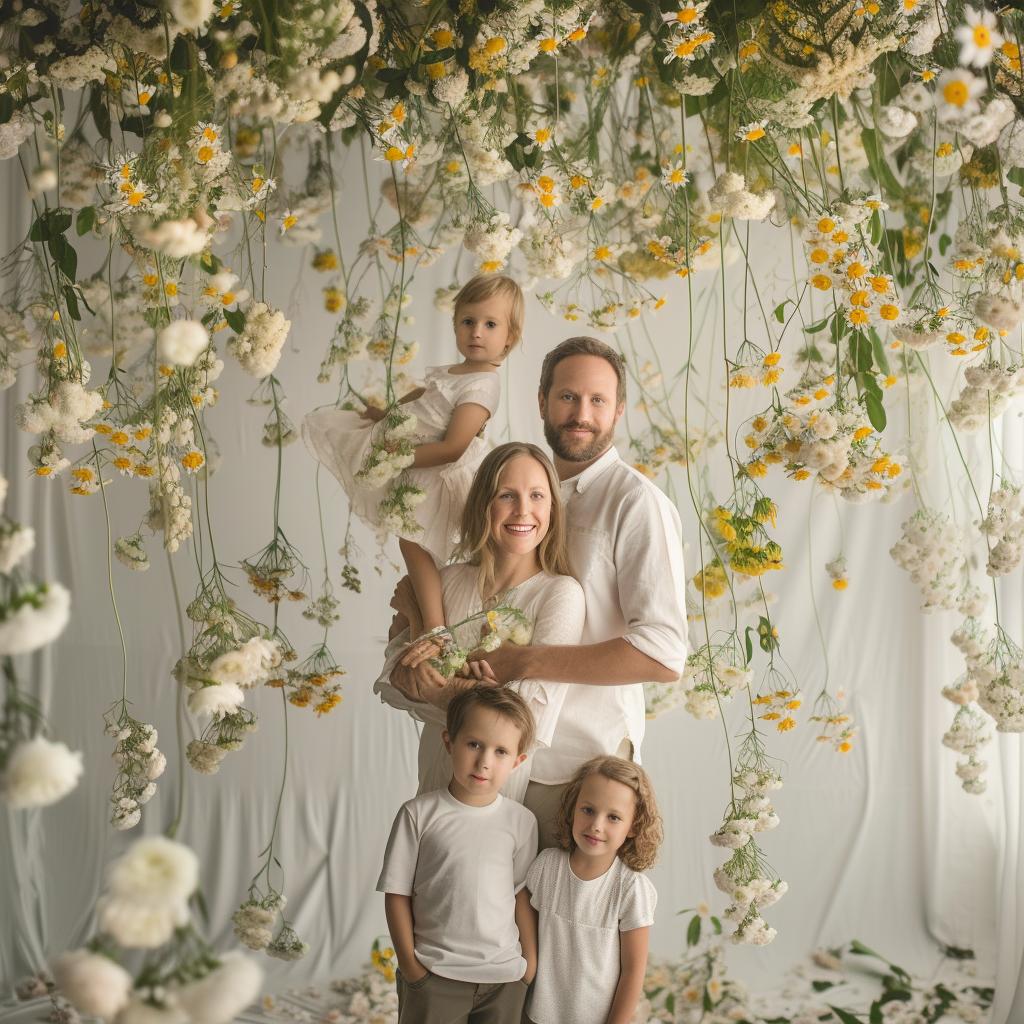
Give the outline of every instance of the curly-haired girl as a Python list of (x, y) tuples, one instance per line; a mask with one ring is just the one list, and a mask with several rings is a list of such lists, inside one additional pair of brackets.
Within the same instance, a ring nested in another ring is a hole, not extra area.
[(651, 780), (639, 765), (613, 756), (599, 756), (582, 764), (564, 791), (555, 832), (558, 847), (543, 851), (530, 868), (526, 883), (532, 907), (539, 912), (538, 969), (527, 1006), (529, 1019), (536, 1024), (630, 1024), (641, 993), (647, 958), (648, 938), (657, 898), (653, 885), (641, 872), (653, 866), (664, 833)]

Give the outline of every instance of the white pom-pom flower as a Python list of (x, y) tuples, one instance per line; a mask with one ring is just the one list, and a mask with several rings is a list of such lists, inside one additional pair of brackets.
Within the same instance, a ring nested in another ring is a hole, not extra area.
[(172, 322), (159, 333), (157, 341), (157, 352), (159, 360), (166, 365), (175, 365), (192, 366), (199, 355), (208, 348), (210, 341), (206, 328), (198, 321), (191, 319), (180, 319)]
[(53, 973), (58, 990), (80, 1013), (112, 1021), (128, 1003), (132, 987), (132, 977), (126, 970), (106, 956), (83, 949), (65, 952), (55, 963)]
[(55, 802), (75, 788), (83, 770), (81, 753), (71, 751), (63, 742), (51, 742), (41, 736), (15, 744), (0, 779), (0, 795), (12, 806), (24, 808), (46, 806)]

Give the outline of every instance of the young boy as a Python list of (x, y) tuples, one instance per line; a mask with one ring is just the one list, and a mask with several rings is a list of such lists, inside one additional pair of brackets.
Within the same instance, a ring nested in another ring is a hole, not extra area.
[(443, 739), (452, 759), (453, 776), (447, 789), (422, 794), (404, 804), (395, 819), (376, 890), (385, 893), (385, 913), (398, 961), (399, 1024), (448, 1024), (455, 1020), (478, 1024), (520, 1024), (524, 1000), (536, 969), (536, 920), (523, 885), (537, 849), (537, 822), (532, 812), (498, 793), (513, 769), (523, 762), (534, 743), (535, 725), (530, 709), (519, 695), (503, 687), (474, 687), (451, 699)]

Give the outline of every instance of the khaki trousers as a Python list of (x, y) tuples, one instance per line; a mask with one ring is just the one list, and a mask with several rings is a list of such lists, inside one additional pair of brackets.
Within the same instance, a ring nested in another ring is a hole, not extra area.
[(563, 794), (568, 784), (550, 785), (529, 781), (523, 802), (525, 807), (534, 813), (538, 821), (538, 851), (557, 846), (553, 834), (557, 820)]
[(453, 980), (429, 973), (415, 983), (408, 984), (399, 970), (396, 974), (398, 998), (398, 1024), (520, 1024), (529, 985), (524, 981), (478, 984)]

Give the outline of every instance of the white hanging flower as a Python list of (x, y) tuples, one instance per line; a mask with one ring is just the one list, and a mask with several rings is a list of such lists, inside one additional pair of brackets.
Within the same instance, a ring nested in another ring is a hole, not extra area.
[(215, 223), (206, 213), (188, 218), (165, 220), (154, 228), (147, 228), (141, 232), (141, 237), (146, 246), (172, 259), (180, 259), (203, 252), (209, 244), (212, 236), (209, 230)]
[(9, 655), (29, 653), (54, 641), (67, 625), (70, 611), (70, 592), (58, 582), (41, 585), (28, 600), (4, 620), (0, 620), (0, 655)]
[(918, 118), (913, 112), (897, 105), (889, 105), (881, 109), (875, 119), (875, 127), (886, 136), (892, 139), (902, 139), (911, 134), (918, 124)]
[(218, 721), (226, 715), (236, 713), (244, 700), (244, 693), (236, 683), (223, 683), (210, 686), (205, 686), (191, 693), (188, 698), (188, 707), (191, 712), (200, 717), (209, 715)]
[(954, 34), (956, 41), (961, 44), (959, 59), (960, 65), (984, 68), (990, 63), (996, 49), (1002, 45), (1003, 39), (997, 28), (997, 18), (991, 11), (966, 6), (963, 11), (967, 24), (956, 27)]
[(169, 9), (174, 20), (180, 28), (195, 31), (199, 29), (209, 21), (213, 14), (214, 8), (213, 0), (170, 0)]
[(10, 754), (5, 770), (0, 775), (0, 796), (12, 806), (25, 808), (47, 806), (59, 800), (75, 788), (83, 770), (81, 753), (71, 751), (63, 742), (52, 742), (39, 736), (17, 743)]
[(939, 76), (935, 98), (939, 121), (954, 122), (962, 120), (978, 112), (980, 108), (979, 99), (987, 89), (986, 81), (968, 71), (960, 69), (951, 69)]
[(7, 534), (0, 532), (0, 573), (9, 574), (13, 568), (21, 562), (23, 558), (35, 548), (35, 537), (34, 530), (29, 527), (16, 526)]
[(273, 372), (277, 365), (291, 325), (282, 312), (263, 302), (255, 302), (247, 313), (243, 333), (231, 340), (228, 345), (228, 352), (238, 359), (243, 370), (253, 376), (262, 378)]
[(100, 1017), (111, 1022), (127, 1004), (133, 985), (132, 977), (125, 969), (106, 956), (83, 949), (63, 953), (54, 965), (53, 972), (58, 991), (66, 999), (82, 1014)]
[(187, 902), (199, 884), (199, 863), (196, 855), (188, 846), (160, 836), (138, 839), (126, 852), (111, 865), (107, 875), (107, 887), (116, 897), (165, 906)]
[(200, 354), (208, 348), (210, 339), (206, 329), (199, 321), (192, 319), (180, 319), (172, 322), (159, 333), (157, 340), (157, 355), (162, 364), (172, 366), (178, 365), (192, 366)]
[(133, 995), (126, 1006), (117, 1017), (117, 1024), (186, 1024), (189, 1020), (188, 1014), (181, 1008), (172, 1004), (155, 1005), (144, 1000), (139, 996)]
[(178, 1006), (189, 1014), (191, 1024), (226, 1024), (237, 1016), (259, 996), (263, 978), (263, 971), (256, 961), (239, 951), (231, 951), (220, 957), (221, 964), (203, 978), (168, 991)]

